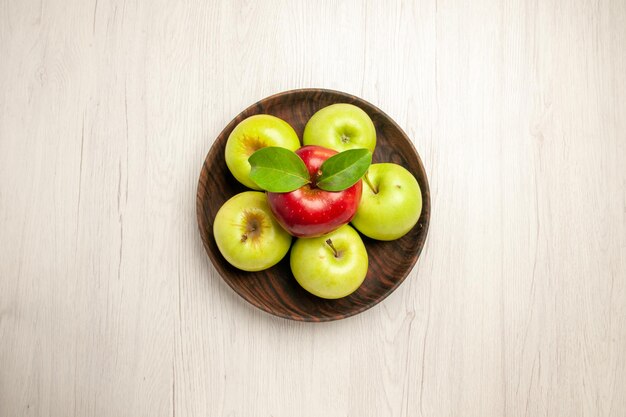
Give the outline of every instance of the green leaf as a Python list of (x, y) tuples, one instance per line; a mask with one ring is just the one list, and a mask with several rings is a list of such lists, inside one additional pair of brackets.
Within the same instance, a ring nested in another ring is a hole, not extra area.
[(366, 149), (351, 149), (332, 156), (323, 163), (320, 168), (322, 173), (317, 181), (317, 187), (327, 191), (340, 191), (348, 188), (355, 184), (367, 171), (372, 161), (372, 153)]
[(290, 150), (280, 147), (265, 147), (260, 149), (251, 155), (248, 160), (251, 166), (250, 177), (258, 186), (267, 191), (274, 192), (289, 192), (297, 189), (310, 182), (309, 173), (304, 163), (300, 157)]

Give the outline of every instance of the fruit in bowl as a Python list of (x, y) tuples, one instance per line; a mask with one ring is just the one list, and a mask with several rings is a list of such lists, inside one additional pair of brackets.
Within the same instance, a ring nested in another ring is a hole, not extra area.
[[(329, 299), (345, 297), (358, 289), (367, 275), (368, 254), (360, 234), (379, 240), (393, 240), (402, 237), (414, 227), (421, 214), (421, 191), (414, 176), (400, 165), (389, 163), (371, 164), (376, 141), (376, 129), (368, 114), (356, 106), (340, 103), (319, 109), (305, 125), (302, 148), (295, 132), (287, 122), (270, 115), (256, 115), (243, 120), (229, 135), (224, 154), (228, 168), (234, 177), (247, 187), (265, 192), (247, 191), (232, 197), (220, 208), (214, 220), (214, 235), (219, 251), (230, 264), (243, 271), (257, 271), (272, 267), (290, 252), (290, 267), (294, 277), (304, 289), (317, 296)], [(297, 238), (292, 247), (292, 235)]]
[(373, 239), (387, 241), (401, 238), (413, 228), (419, 219), (422, 207), (422, 199), (420, 187), (414, 176), (402, 166), (392, 163), (379, 163), (370, 165), (368, 172), (365, 176), (365, 184), (360, 204), (352, 221), (355, 228), (365, 235)]
[(302, 287), (309, 292), (321, 298), (332, 299), (342, 298), (352, 293), (359, 288), (366, 276), (368, 268), (368, 255), (364, 244), (358, 233), (350, 225), (343, 225), (338, 229), (324, 236), (305, 239), (297, 239), (292, 248), (290, 256), (290, 266), (295, 278)]
[(336, 151), (318, 146), (309, 145), (296, 150), (295, 154), (303, 160), (309, 175), (309, 182), (292, 192), (268, 192), (267, 197), (269, 205), (277, 221), (292, 235), (298, 237), (312, 237), (324, 235), (349, 222), (354, 216), (361, 199), (362, 189), (362, 181), (358, 178), (355, 184), (345, 189), (337, 191), (327, 191), (317, 186), (318, 179), (323, 175), (322, 164), (332, 156), (338, 154)]
[(303, 135), (303, 145), (316, 145), (333, 149), (340, 152), (349, 149), (364, 148), (373, 153), (376, 145), (376, 129), (371, 119), (366, 112), (359, 107), (348, 103), (337, 103), (322, 108), (313, 115), (306, 124)]
[(279, 262), (288, 252), (291, 244), (292, 238), (275, 220), (268, 205), (265, 194), (257, 191), (246, 191), (233, 196), (223, 204), (216, 214), (213, 226), (213, 234), (220, 252), (229, 263), (239, 269), (247, 271), (257, 271), (269, 268)]
[(294, 151), (300, 147), (300, 141), (294, 129), (285, 121), (277, 117), (266, 114), (258, 114), (246, 118), (235, 127), (230, 134), (227, 141), (224, 155), (227, 166), (234, 177), (245, 186), (252, 189), (261, 190), (249, 177), (250, 165), (247, 159), (256, 151), (267, 146), (279, 146)]

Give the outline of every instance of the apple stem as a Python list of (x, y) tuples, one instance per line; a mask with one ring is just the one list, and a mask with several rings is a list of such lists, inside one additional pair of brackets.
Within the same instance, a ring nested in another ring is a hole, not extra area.
[(339, 253), (334, 246), (331, 239), (330, 238), (325, 241), (328, 246), (333, 250), (334, 255), (336, 258), (339, 257)]
[(364, 176), (364, 179), (366, 183), (370, 188), (373, 192), (375, 194), (379, 193), (377, 187), (374, 186), (370, 180), (368, 175), (369, 171), (367, 171)]

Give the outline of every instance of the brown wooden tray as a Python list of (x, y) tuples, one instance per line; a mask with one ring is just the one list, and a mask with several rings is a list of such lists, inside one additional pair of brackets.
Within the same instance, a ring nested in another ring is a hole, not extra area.
[[(428, 181), (423, 165), (417, 152), (408, 137), (392, 119), (375, 106), (357, 97), (342, 92), (320, 89), (301, 89), (280, 93), (266, 98), (247, 108), (228, 124), (216, 139), (203, 164), (198, 184), (196, 205), (199, 228), (204, 246), (214, 266), (229, 286), (248, 302), (269, 313), (284, 318), (302, 321), (327, 321), (345, 318), (359, 313), (379, 303), (401, 284), (414, 266), (424, 245), (428, 229), (430, 214), (430, 197)], [(229, 172), (224, 159), (224, 150), (227, 139), (233, 128), (244, 119), (255, 114), (266, 113), (279, 117), (290, 123), (301, 139), (305, 124), (316, 111), (331, 104), (341, 102), (354, 104), (366, 111), (376, 125), (377, 143), (372, 162), (394, 162), (407, 168), (417, 179), (422, 191), (423, 209), (418, 223), (406, 236), (394, 241), (382, 242), (363, 237), (369, 257), (369, 269), (364, 282), (356, 292), (342, 299), (332, 300), (322, 299), (310, 294), (300, 287), (291, 273), (289, 265), (289, 254), (275, 266), (267, 270), (258, 272), (244, 272), (233, 267), (223, 258), (216, 245), (212, 232), (214, 218), (218, 210), (227, 199), (238, 193), (246, 190)]]

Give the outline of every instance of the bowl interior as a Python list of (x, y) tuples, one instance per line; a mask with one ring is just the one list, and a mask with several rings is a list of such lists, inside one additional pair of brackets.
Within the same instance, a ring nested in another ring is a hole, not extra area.
[[(204, 162), (199, 179), (196, 204), (199, 227), (204, 246), (213, 264), (226, 282), (242, 297), (255, 306), (269, 313), (285, 318), (304, 321), (325, 321), (341, 319), (361, 312), (377, 304), (401, 284), (415, 264), (423, 247), (427, 233), (430, 214), (430, 201), (428, 181), (420, 158), (410, 140), (395, 122), (375, 106), (357, 97), (336, 91), (317, 89), (304, 89), (285, 92), (264, 99), (247, 108), (228, 124), (216, 139)], [(373, 120), (377, 133), (377, 143), (372, 162), (392, 162), (402, 165), (416, 177), (421, 188), (423, 204), (421, 216), (417, 224), (407, 235), (395, 241), (383, 242), (363, 237), (369, 258), (369, 266), (367, 276), (358, 290), (349, 296), (336, 300), (325, 300), (312, 295), (300, 287), (290, 271), (288, 255), (277, 265), (267, 270), (258, 272), (245, 272), (232, 267), (221, 255), (214, 240), (212, 231), (214, 218), (221, 205), (232, 196), (247, 189), (231, 176), (224, 159), (224, 150), (228, 136), (238, 123), (251, 115), (264, 113), (279, 117), (290, 123), (301, 139), (306, 122), (318, 109), (339, 102), (355, 104), (364, 110)]]

